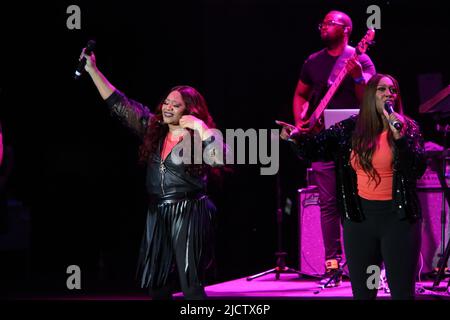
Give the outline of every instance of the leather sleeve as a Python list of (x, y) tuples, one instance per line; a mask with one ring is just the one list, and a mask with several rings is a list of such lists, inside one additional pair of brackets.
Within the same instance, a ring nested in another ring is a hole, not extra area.
[(351, 131), (354, 127), (355, 119), (356, 118), (352, 117), (342, 121), (319, 133), (314, 135), (310, 134), (300, 134), (291, 138), (292, 145), (297, 155), (301, 158), (308, 159), (313, 162), (318, 160), (327, 161), (335, 160), (338, 155), (340, 147), (347, 142), (351, 135)]
[(110, 108), (111, 112), (116, 116), (128, 127), (135, 132), (138, 136), (142, 138), (144, 136), (146, 128), (148, 124), (150, 119), (153, 115), (146, 106), (125, 96), (122, 92), (116, 90), (111, 96), (106, 99), (106, 102)]

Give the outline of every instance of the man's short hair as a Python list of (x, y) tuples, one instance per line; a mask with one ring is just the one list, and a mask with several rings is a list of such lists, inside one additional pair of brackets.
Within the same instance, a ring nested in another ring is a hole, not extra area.
[(334, 10), (331, 11), (326, 14), (336, 14), (340, 15), (340, 22), (344, 23), (347, 28), (348, 32), (348, 37), (350, 37), (352, 30), (352, 21), (350, 17), (345, 13), (340, 11)]

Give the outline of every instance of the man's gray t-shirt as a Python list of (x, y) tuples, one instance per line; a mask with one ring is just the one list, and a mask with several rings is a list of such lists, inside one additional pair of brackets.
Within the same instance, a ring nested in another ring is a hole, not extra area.
[[(316, 106), (320, 101), (327, 90), (327, 82), (330, 74), (339, 56), (332, 57), (334, 56), (329, 55), (326, 49), (323, 49), (310, 55), (303, 65), (300, 74), (300, 81), (312, 87), (312, 93), (310, 103)], [(355, 93), (355, 85), (351, 76), (347, 75), (331, 100), (327, 108), (332, 109), (346, 109), (359, 108), (359, 103)], [(374, 75), (376, 72), (374, 65), (368, 55), (364, 54), (358, 56), (358, 59), (361, 64), (364, 73)]]

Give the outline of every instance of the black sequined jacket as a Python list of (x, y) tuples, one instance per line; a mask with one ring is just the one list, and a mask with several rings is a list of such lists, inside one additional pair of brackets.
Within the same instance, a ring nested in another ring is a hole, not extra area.
[[(188, 172), (185, 164), (175, 163), (170, 154), (163, 161), (161, 157), (161, 151), (162, 141), (160, 141), (157, 151), (151, 155), (147, 165), (146, 184), (148, 194), (157, 199), (169, 197), (182, 194), (201, 194), (206, 192), (207, 178), (207, 172), (204, 170), (192, 175), (192, 172)], [(112, 113), (117, 116), (125, 125), (131, 129), (142, 139), (146, 133), (147, 127), (150, 123), (150, 119), (154, 116), (147, 107), (138, 102), (128, 98), (121, 92), (117, 90), (105, 101), (111, 109)], [(202, 150), (211, 142), (219, 143), (214, 137), (210, 138), (202, 142)], [(212, 160), (213, 165), (220, 165), (221, 163)]]
[[(301, 157), (307, 158), (313, 161), (320, 160), (333, 160), (336, 165), (337, 198), (343, 219), (348, 219), (354, 221), (364, 221), (364, 215), (361, 209), (360, 199), (357, 194), (357, 180), (356, 173), (349, 162), (352, 149), (351, 138), (356, 124), (357, 116), (353, 116), (315, 135), (301, 134), (294, 136), (290, 139), (297, 154)], [(416, 220), (421, 218), (421, 209), (416, 190), (416, 182), (423, 174), (426, 168), (422, 135), (419, 128), (415, 122), (408, 120), (406, 132), (402, 138), (394, 141), (393, 152), (393, 183), (392, 190), (395, 209), (400, 219)]]

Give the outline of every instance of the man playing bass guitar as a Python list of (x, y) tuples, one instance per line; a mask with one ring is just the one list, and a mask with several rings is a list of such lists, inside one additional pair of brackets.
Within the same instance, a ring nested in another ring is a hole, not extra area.
[[(293, 100), (293, 111), (296, 127), (308, 130), (319, 131), (323, 129), (323, 124), (320, 120), (320, 113), (313, 125), (314, 112), (317, 107), (340, 109), (359, 109), (366, 82), (376, 71), (371, 59), (359, 50), (347, 45), (352, 31), (352, 21), (347, 14), (337, 11), (330, 11), (319, 25), (320, 36), (326, 48), (310, 55), (303, 64)], [(338, 271), (342, 253), (342, 247), (340, 239), (340, 215), (338, 211), (336, 200), (336, 186), (334, 162), (315, 162), (311, 164), (319, 194), (321, 213), (321, 223), (325, 252), (325, 272), (322, 282), (324, 283)], [(338, 275), (330, 285), (335, 286), (340, 285), (341, 279)]]

